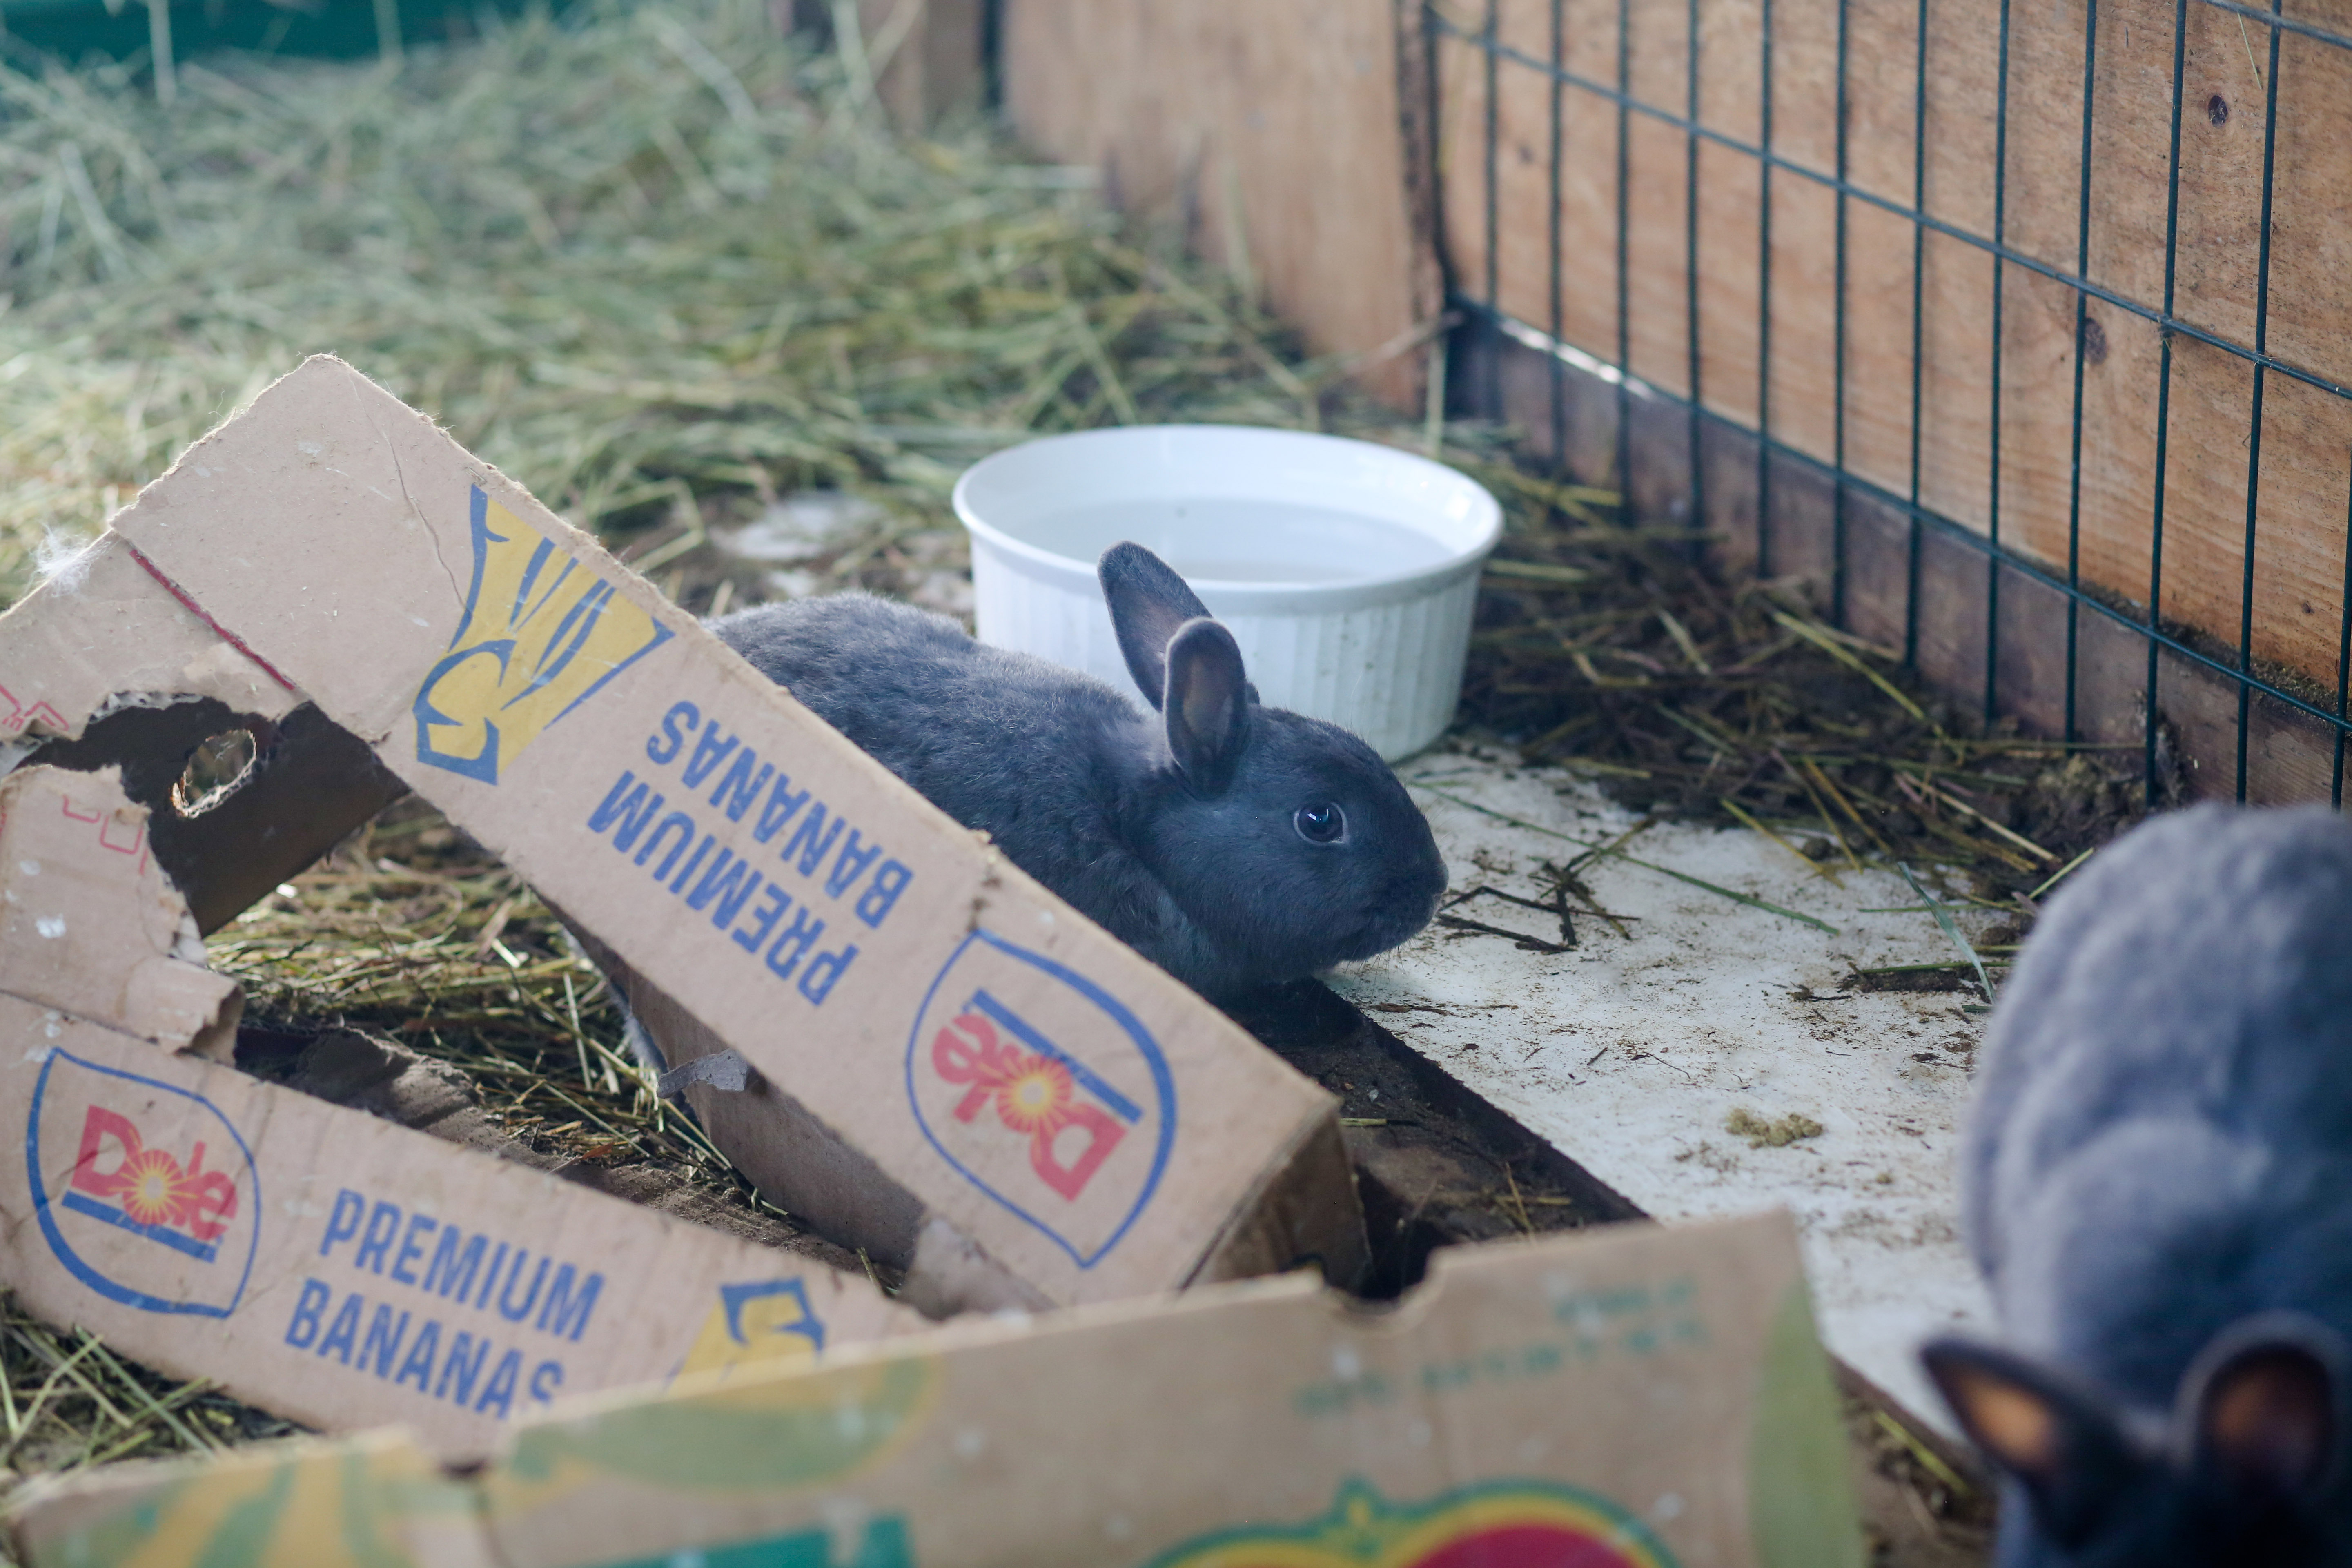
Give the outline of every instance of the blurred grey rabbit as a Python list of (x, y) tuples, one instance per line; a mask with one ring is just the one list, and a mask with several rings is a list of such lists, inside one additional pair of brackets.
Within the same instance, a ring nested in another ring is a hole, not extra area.
[(1124, 659), (1158, 718), (1097, 679), (1027, 655), (979, 645), (949, 618), (858, 593), (751, 608), (711, 622), (711, 630), (760, 670), (961, 823), (984, 831), (1013, 861), (1129, 945), (1202, 994), (1220, 998), (1382, 952), (1410, 938), (1430, 921), (1447, 878), (1429, 826), (1385, 763), (1362, 741), (1333, 725), (1260, 704), (1234, 641), (1171, 568), (1141, 546), (1124, 542), (1105, 552), (1097, 568)]
[(2326, 808), (2255, 811), (2205, 805), (2145, 825), (2099, 855), (2053, 903), (2000, 999), (1983, 1059), (1961, 1174), (1968, 1239), (1999, 1307), (2008, 1350), (1945, 1339), (1925, 1348), (1927, 1366), (1970, 1436), (2004, 1473), (2001, 1567), (2223, 1565), (2273, 1568), (2352, 1563), (2352, 1488), (2345, 1458), (2352, 1336), (2352, 826)]

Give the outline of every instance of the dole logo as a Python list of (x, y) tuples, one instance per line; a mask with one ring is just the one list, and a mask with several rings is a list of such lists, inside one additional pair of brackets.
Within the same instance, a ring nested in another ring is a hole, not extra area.
[(234, 1181), (218, 1170), (205, 1170), (205, 1144), (196, 1141), (185, 1168), (168, 1151), (147, 1148), (134, 1122), (95, 1104), (87, 1109), (77, 1160), (63, 1202), (69, 1208), (146, 1236), (208, 1263), (216, 1259), (217, 1246), (237, 1207)]
[(73, 1276), (102, 1297), (146, 1310), (225, 1317), (235, 1310), (247, 1281), (258, 1237), (258, 1184), (246, 1141), (209, 1100), (175, 1086), (52, 1050), (36, 1085), (26, 1137), (27, 1168), (38, 1224), (55, 1257)]
[[(1029, 1140), (1029, 1163), (1036, 1176), (1065, 1199), (1075, 1202), (1125, 1135), (1122, 1121), (1078, 1097), (1077, 1068), (1061, 1055), (1028, 1051), (1005, 1037), (1034, 1038), (1035, 1035), (985, 990), (978, 990), (961, 1013), (936, 1033), (931, 1047), (933, 1069), (947, 1083), (971, 1086), (951, 1112), (958, 1122), (972, 1124), (984, 1110), (992, 1110), (1001, 1125)], [(1096, 1095), (1131, 1122), (1139, 1116), (1133, 1103), (1113, 1090), (1097, 1086)], [(1074, 1160), (1063, 1163), (1064, 1133), (1074, 1128), (1081, 1134)]]
[(1157, 1043), (1125, 1006), (1076, 972), (986, 931), (973, 931), (959, 946), (930, 987), (909, 1042), (907, 1068), (909, 1102), (929, 1142), (963, 1178), (1051, 1239), (1081, 1268), (1089, 1268), (1115, 1247), (1155, 1194), (1178, 1126), (1173, 1079)]
[(418, 761), (495, 785), (503, 765), (625, 669), (673, 635), (646, 611), (616, 593), (612, 585), (475, 486), (471, 490), (472, 577), (463, 618), (447, 652), (425, 676), (414, 701)]

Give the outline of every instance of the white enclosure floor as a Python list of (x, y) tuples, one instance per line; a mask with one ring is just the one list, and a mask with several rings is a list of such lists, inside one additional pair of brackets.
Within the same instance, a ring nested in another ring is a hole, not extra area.
[[(1938, 1330), (1989, 1327), (1989, 1303), (1959, 1242), (1953, 1163), (1982, 1016), (1962, 1011), (1975, 993), (1856, 993), (1843, 983), (1853, 968), (1961, 959), (1928, 913), (1861, 913), (1920, 903), (1895, 871), (1837, 866), (1841, 889), (1760, 835), (1668, 824), (1651, 827), (1624, 847), (1625, 853), (1821, 920), (1838, 934), (1752, 908), (1617, 858), (1598, 858), (1580, 872), (1603, 909), (1629, 917), (1626, 938), (1590, 913), (1575, 916), (1576, 949), (1554, 954), (1434, 925), (1403, 948), (1330, 975), (1331, 984), (1402, 1038), (1656, 1218), (1669, 1223), (1784, 1205), (1798, 1217), (1822, 1331), (1834, 1352), (1940, 1431), (1952, 1426), (1914, 1360), (1918, 1342)], [(1549, 897), (1541, 863), (1564, 864), (1580, 846), (1474, 811), (1447, 795), (1591, 844), (1607, 843), (1639, 820), (1589, 784), (1559, 770), (1522, 768), (1475, 748), (1425, 752), (1399, 767), (1429, 817), (1452, 873), (1449, 898), (1482, 885), (1533, 900)], [(1822, 1124), (1820, 1136), (1763, 1148), (1725, 1129), (1736, 1110), (1769, 1122), (1798, 1113)], [(1557, 942), (1557, 917), (1480, 896), (1453, 912)], [(1987, 921), (1979, 910), (1959, 920), (1975, 941)]]

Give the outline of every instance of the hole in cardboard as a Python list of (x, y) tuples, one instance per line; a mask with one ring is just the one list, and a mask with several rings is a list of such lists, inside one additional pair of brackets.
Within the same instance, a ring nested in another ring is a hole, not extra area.
[[(278, 721), (236, 711), (216, 700), (138, 694), (109, 702), (79, 739), (45, 741), (26, 762), (88, 772), (120, 766), (125, 795), (152, 813), (149, 827), (157, 860), (190, 904), (201, 931), (212, 932), (305, 866), (405, 790), (362, 742), (305, 704)], [(251, 764), (240, 769), (231, 745), (251, 744)], [(205, 755), (193, 774), (191, 761)]]
[(236, 728), (209, 736), (195, 746), (170, 793), (172, 807), (182, 818), (194, 818), (217, 806), (250, 781), (259, 752), (258, 741), (250, 729)]

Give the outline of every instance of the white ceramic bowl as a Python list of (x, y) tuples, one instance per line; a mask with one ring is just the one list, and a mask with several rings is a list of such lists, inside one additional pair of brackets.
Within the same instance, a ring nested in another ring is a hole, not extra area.
[(1036, 654), (1133, 691), (1095, 574), (1098, 556), (1112, 544), (1132, 539), (1170, 562), (1234, 635), (1263, 700), (1347, 727), (1392, 761), (1431, 743), (1449, 723), (1458, 697), (1481, 563), (1500, 537), (1500, 508), (1486, 489), (1447, 467), (1376, 444), (1303, 433), (1237, 426), (1170, 426), (1108, 429), (1042, 438), (993, 455), (966, 471), (953, 491), (953, 508), (971, 533), (978, 635), (982, 642)]

